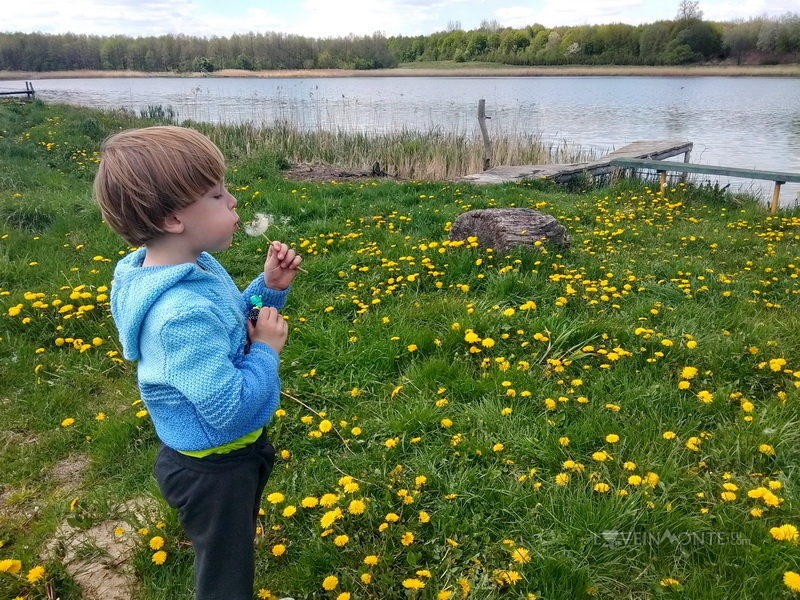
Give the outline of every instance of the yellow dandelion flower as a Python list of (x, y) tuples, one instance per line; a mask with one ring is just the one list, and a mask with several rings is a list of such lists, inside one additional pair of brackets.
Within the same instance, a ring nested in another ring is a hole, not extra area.
[(271, 548), (271, 552), (274, 556), (278, 557), (284, 555), (286, 551), (286, 546), (282, 544), (276, 544)]
[(164, 546), (165, 542), (164, 538), (160, 536), (155, 536), (150, 539), (149, 543), (149, 547), (153, 550), (160, 550)]
[(325, 577), (322, 583), (323, 590), (330, 591), (335, 589), (338, 584), (338, 579), (336, 576), (330, 575)]
[(790, 524), (785, 524), (778, 527), (773, 527), (770, 529), (770, 533), (775, 540), (782, 541), (787, 541), (797, 543), (800, 539), (798, 536), (798, 528)]
[(285, 497), (283, 493), (277, 492), (273, 492), (267, 495), (267, 501), (273, 504), (278, 504), (284, 501)]
[(363, 563), (370, 566), (374, 566), (378, 564), (379, 558), (377, 555), (368, 555), (363, 559)]
[(326, 529), (332, 525), (335, 521), (342, 518), (343, 516), (341, 509), (337, 508), (327, 512), (321, 517), (320, 522), (321, 526)]
[(800, 592), (800, 574), (796, 572), (790, 571), (785, 571), (783, 577), (783, 582), (786, 587), (795, 592)]
[(362, 500), (354, 500), (350, 502), (348, 508), (348, 512), (351, 514), (358, 515), (363, 514), (366, 508), (366, 503)]
[(410, 578), (403, 580), (402, 584), (404, 588), (414, 590), (418, 590), (424, 588), (426, 584), (422, 580), (415, 578)]
[(334, 505), (339, 499), (338, 495), (331, 493), (326, 493), (320, 498), (319, 503), (322, 506), (327, 508)]
[(766, 455), (775, 455), (775, 452), (774, 447), (768, 444), (761, 444), (758, 448), (759, 452), (760, 452)]
[(401, 540), (401, 544), (405, 546), (409, 546), (413, 543), (415, 538), (414, 537), (413, 533), (409, 532), (406, 532), (402, 535)]
[(527, 563), (531, 561), (530, 552), (526, 549), (521, 547), (517, 547), (512, 552), (511, 557), (514, 562), (521, 563)]
[(706, 390), (702, 390), (697, 393), (697, 398), (704, 403), (709, 403), (713, 402), (713, 394)]
[(46, 573), (44, 567), (40, 566), (36, 566), (31, 569), (27, 572), (26, 578), (29, 583), (35, 583), (45, 577)]
[(0, 561), (0, 572), (5, 572), (9, 573), (16, 574), (21, 570), (22, 564), (20, 560), (12, 559), (5, 559)]
[(152, 555), (151, 560), (155, 565), (161, 565), (165, 562), (167, 557), (167, 553), (163, 550), (159, 550)]

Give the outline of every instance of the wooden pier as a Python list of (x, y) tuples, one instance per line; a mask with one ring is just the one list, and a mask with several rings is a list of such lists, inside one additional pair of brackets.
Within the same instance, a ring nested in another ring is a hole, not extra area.
[(25, 81), (26, 90), (22, 91), (4, 91), (0, 90), (0, 96), (21, 95), (25, 95), (28, 100), (31, 100), (35, 98), (35, 91), (32, 82)]
[(464, 176), (462, 180), (477, 184), (495, 184), (536, 179), (548, 179), (559, 183), (563, 183), (583, 174), (591, 178), (610, 174), (616, 168), (610, 164), (613, 159), (639, 159), (662, 160), (683, 154), (685, 163), (688, 163), (693, 146), (693, 142), (674, 140), (651, 140), (649, 141), (636, 141), (593, 161), (577, 163), (538, 165), (504, 166), (493, 167), (480, 173)]

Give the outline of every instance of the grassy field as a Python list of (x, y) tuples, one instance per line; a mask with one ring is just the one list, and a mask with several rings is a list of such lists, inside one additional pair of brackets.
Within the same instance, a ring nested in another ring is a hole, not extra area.
[[(800, 210), (770, 216), (752, 202), (704, 189), (672, 188), (663, 196), (637, 181), (572, 193), (537, 182), (484, 188), (424, 181), (303, 183), (282, 180), (280, 153), (246, 152), (218, 129), (211, 131), (232, 158), (227, 179), (244, 221), (261, 211), (283, 219), (268, 234), (303, 251), (305, 263), (285, 310), (291, 328), (281, 367), (285, 396), (269, 430), (280, 456), (263, 501), (264, 514), (257, 535), (257, 598), (426, 599), (729, 598), (798, 598), (800, 504)], [(69, 525), (71, 541), (100, 526), (111, 527), (113, 544), (133, 548), (127, 565), (141, 600), (190, 599), (191, 553), (173, 514), (160, 499), (150, 471), (158, 444), (135, 386), (135, 366), (123, 362), (107, 303), (114, 261), (131, 250), (104, 226), (90, 196), (99, 141), (118, 128), (153, 123), (122, 115), (9, 101), (0, 105), (0, 598), (75, 600), (82, 595), (65, 555), (89, 568), (111, 562), (109, 544), (52, 542), (57, 528)], [(504, 253), (473, 243), (449, 243), (448, 226), (467, 209), (528, 206), (555, 216), (570, 230), (571, 248), (563, 252), (547, 246)], [(240, 285), (254, 277), (263, 263), (263, 241), (243, 236), (218, 257)], [(145, 498), (155, 507), (143, 515), (129, 504)]]

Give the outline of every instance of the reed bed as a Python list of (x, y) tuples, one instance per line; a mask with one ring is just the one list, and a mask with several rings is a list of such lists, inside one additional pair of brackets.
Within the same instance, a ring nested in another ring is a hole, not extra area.
[[(274, 154), (278, 160), (286, 163), (323, 162), (345, 169), (360, 170), (370, 169), (376, 161), (390, 175), (405, 179), (450, 180), (464, 175), (481, 171), (483, 164), (483, 145), (479, 136), (464, 132), (450, 131), (434, 128), (423, 131), (402, 130), (394, 132), (370, 133), (319, 129), (305, 130), (287, 121), (266, 127), (252, 124), (228, 125), (196, 123), (190, 124), (208, 135), (229, 155), (243, 157), (265, 152)], [(573, 147), (564, 142), (545, 142), (538, 133), (513, 132), (494, 136), (492, 143), (492, 164), (545, 164), (583, 161), (592, 158), (592, 152)]]
[(310, 69), (253, 71), (237, 69), (224, 69), (212, 73), (180, 72), (167, 71), (162, 72), (85, 70), (35, 72), (29, 71), (0, 71), (0, 80), (84, 78), (112, 77), (237, 77), (260, 78), (320, 78), (343, 77), (405, 77), (488, 76), (492, 77), (505, 76), (519, 77), (524, 76), (786, 76), (795, 77), (800, 75), (800, 64), (766, 65), (735, 65), (731, 64), (682, 66), (618, 65), (601, 65), (521, 66), (480, 63), (476, 65), (448, 61), (432, 62), (405, 63), (396, 68), (365, 70), (331, 69)]

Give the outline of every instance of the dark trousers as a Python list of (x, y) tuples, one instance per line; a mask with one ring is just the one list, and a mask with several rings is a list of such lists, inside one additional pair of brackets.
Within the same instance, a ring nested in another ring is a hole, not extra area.
[(254, 568), (254, 539), (261, 496), (274, 464), (275, 450), (265, 431), (257, 441), (244, 448), (225, 454), (215, 454), (202, 458), (189, 457), (165, 446), (160, 447), (154, 468), (154, 473), (162, 494), (169, 505), (179, 511), (179, 519), (193, 546), (194, 553), (195, 596), (197, 600), (251, 600), (253, 596)]

